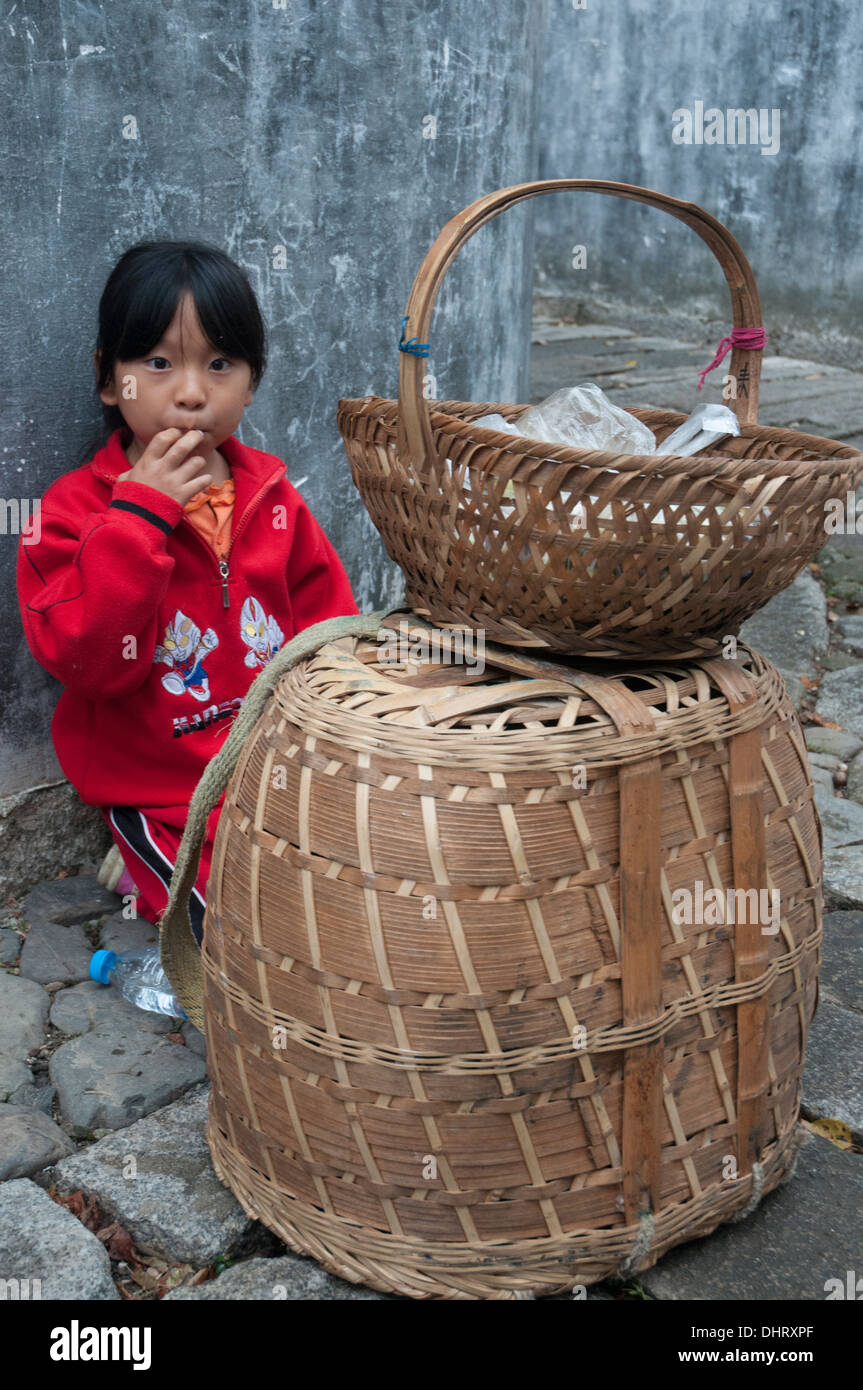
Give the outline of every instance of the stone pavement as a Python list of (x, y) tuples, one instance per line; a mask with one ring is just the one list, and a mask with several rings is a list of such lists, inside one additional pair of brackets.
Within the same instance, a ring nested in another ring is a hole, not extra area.
[[(367, 1300), (391, 1297), (332, 1277), (310, 1259), (295, 1255), (245, 1211), (215, 1176), (204, 1135), (208, 1089), (204, 1039), (190, 1024), (145, 1013), (87, 978), (88, 957), (98, 945), (121, 951), (156, 941), (151, 924), (123, 919), (120, 899), (88, 875), (44, 882), (0, 911), (0, 1279), (41, 1279), (43, 1299)], [(607, 1283), (589, 1287), (589, 1299), (808, 1300), (825, 1298), (825, 1283), (859, 1267), (863, 1198), (863, 706), (863, 536), (828, 540), (819, 562), (748, 622), (740, 634), (781, 668), (804, 724), (824, 837), (826, 907), (820, 1001), (809, 1039), (802, 1100), (802, 1144), (792, 1179), (765, 1198), (751, 1218), (676, 1249), (626, 1287)], [(620, 329), (536, 323), (531, 400), (564, 386), (592, 378), (621, 405), (652, 404), (687, 411), (719, 390), (696, 392), (696, 371), (712, 359), (713, 347), (636, 336)], [(863, 444), (863, 378), (842, 369), (768, 357), (764, 370), (761, 419)]]
[[(683, 342), (675, 339), (637, 335), (621, 327), (556, 323), (536, 317), (532, 337), (530, 401), (535, 404), (559, 388), (593, 380), (622, 408), (641, 405), (689, 413), (705, 401), (721, 401), (721, 378), (728, 369), (730, 355), (706, 377), (703, 389), (698, 391), (698, 374), (715, 356), (716, 343)], [(799, 358), (769, 356), (769, 344), (762, 361), (758, 422), (841, 440), (863, 447), (863, 398), (860, 373)]]

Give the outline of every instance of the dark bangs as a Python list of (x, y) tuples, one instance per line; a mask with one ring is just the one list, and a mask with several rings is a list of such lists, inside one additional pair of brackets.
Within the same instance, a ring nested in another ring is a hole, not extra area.
[[(214, 348), (225, 356), (247, 362), (251, 370), (253, 389), (258, 387), (266, 366), (265, 330), (257, 299), (246, 275), (223, 251), (200, 242), (182, 241), (143, 242), (125, 251), (109, 276), (99, 303), (97, 348), (102, 352), (96, 389), (102, 390), (111, 382), (116, 362), (146, 357), (166, 333), (183, 294), (190, 290), (202, 329)], [(101, 404), (106, 423), (112, 431), (125, 423), (118, 407)]]

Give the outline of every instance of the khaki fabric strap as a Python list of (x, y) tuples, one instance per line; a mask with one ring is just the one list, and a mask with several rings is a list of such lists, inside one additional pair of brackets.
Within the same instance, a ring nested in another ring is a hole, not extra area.
[(368, 637), (376, 635), (385, 617), (401, 609), (397, 606), (367, 614), (339, 616), (321, 621), (301, 631), (276, 653), (249, 688), (223, 747), (208, 763), (192, 797), (187, 820), (171, 881), (169, 902), (159, 923), (162, 965), (176, 995), (191, 1022), (203, 1032), (204, 1024), (203, 986), (204, 978), (201, 952), (192, 930), (187, 904), (196, 879), (208, 817), (228, 783), (244, 745), (282, 676), (304, 657), (330, 641), (346, 636)]

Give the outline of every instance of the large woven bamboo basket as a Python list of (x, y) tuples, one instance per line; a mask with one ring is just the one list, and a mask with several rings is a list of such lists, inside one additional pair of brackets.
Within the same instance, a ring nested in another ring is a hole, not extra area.
[[(816, 1005), (821, 932), (821, 841), (802, 733), (778, 672), (759, 653), (603, 674), (488, 645), (483, 669), (456, 659), (452, 634), (436, 632), (441, 649), (422, 650), (430, 629), (405, 612), (386, 619), (385, 632), (414, 638), (412, 653), (352, 635), (327, 643), (282, 674), (242, 749), (225, 794), (208, 887), (203, 952), (205, 1026), (212, 1083), (208, 1137), (216, 1170), (250, 1215), (345, 1279), (417, 1298), (498, 1299), (548, 1294), (650, 1266), (670, 1248), (745, 1213), (786, 1177), (793, 1157), (806, 1039)], [(752, 890), (772, 896), (769, 930)]]
[[(713, 454), (656, 457), (567, 448), (478, 427), (472, 422), (494, 411), (514, 423), (529, 405), (425, 399), (425, 360), (431, 315), (444, 273), (463, 244), (485, 223), (509, 206), (540, 194), (576, 189), (624, 197), (659, 208), (692, 227), (716, 255), (730, 288), (735, 329), (760, 328), (762, 311), (752, 270), (738, 242), (720, 222), (696, 205), (635, 186), (607, 181), (559, 179), (515, 185), (477, 200), (446, 223), (420, 266), (406, 306), (409, 340), (401, 346), (397, 401), (374, 396), (340, 400), (337, 417), (353, 479), (390, 555), (404, 572), (406, 605), (441, 626), (482, 628), (487, 638), (501, 643), (611, 659), (714, 654), (720, 641), (791, 581), (825, 544), (825, 503), (842, 500), (863, 478), (863, 454), (837, 441), (756, 424), (762, 351), (733, 346), (729, 370), (739, 390), (734, 406), (742, 432)], [(649, 426), (660, 444), (683, 420), (684, 415), (647, 406), (630, 412)]]

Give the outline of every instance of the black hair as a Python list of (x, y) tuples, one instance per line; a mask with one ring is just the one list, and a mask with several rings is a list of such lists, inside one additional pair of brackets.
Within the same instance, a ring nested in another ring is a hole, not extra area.
[[(258, 387), (266, 366), (266, 341), (264, 324), (255, 294), (245, 272), (220, 249), (198, 241), (145, 241), (126, 250), (109, 275), (99, 303), (97, 348), (101, 353), (96, 392), (111, 384), (115, 363), (145, 356), (160, 340), (174, 316), (183, 293), (190, 290), (204, 335), (221, 353), (246, 362), (251, 368), (253, 389)], [(125, 424), (120, 408), (101, 403), (106, 425), (111, 432)]]

